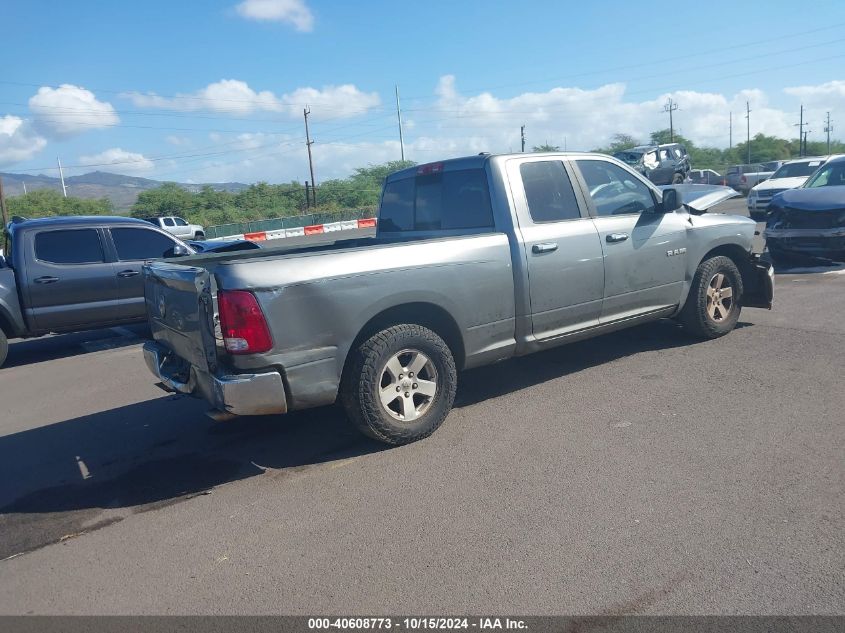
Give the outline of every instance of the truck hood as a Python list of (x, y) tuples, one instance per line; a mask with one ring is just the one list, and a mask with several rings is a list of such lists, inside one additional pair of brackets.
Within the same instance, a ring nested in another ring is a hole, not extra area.
[(795, 177), (773, 179), (769, 179), (760, 183), (753, 188), (751, 192), (766, 192), (773, 189), (783, 190), (784, 189), (792, 189), (801, 186), (810, 176), (799, 176)]
[(826, 186), (824, 187), (791, 189), (777, 194), (772, 200), (772, 205), (783, 206), (805, 211), (827, 211), (845, 208), (845, 186)]
[(681, 200), (682, 204), (692, 212), (704, 213), (710, 208), (728, 199), (741, 195), (732, 188), (718, 185), (684, 184), (659, 186), (661, 190), (672, 188), (677, 191)]

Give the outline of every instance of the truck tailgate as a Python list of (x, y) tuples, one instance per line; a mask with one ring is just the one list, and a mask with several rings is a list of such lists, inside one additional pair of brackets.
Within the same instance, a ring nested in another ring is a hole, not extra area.
[(216, 367), (216, 351), (214, 331), (214, 309), (210, 273), (203, 268), (164, 262), (154, 262), (144, 266), (145, 301), (148, 318), (154, 339), (171, 350), (178, 356), (200, 370), (206, 372), (214, 371)]

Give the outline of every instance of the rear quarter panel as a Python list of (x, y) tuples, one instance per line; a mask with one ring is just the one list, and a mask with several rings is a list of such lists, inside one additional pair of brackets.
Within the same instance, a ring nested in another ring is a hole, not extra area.
[(467, 367), (508, 357), (514, 351), (514, 292), (510, 248), (507, 236), (501, 233), (485, 234), (282, 257), (225, 264), (214, 269), (218, 287), (225, 289), (249, 289), (255, 292), (270, 327), (275, 346), (268, 354), (229, 357), (228, 361), (238, 370), (252, 370), (272, 366), (282, 367), (296, 408), (325, 404), (334, 400), (343, 368), (352, 344), (367, 323), (385, 310), (408, 304), (427, 304), (419, 310), (441, 309), (451, 315), (463, 339)]

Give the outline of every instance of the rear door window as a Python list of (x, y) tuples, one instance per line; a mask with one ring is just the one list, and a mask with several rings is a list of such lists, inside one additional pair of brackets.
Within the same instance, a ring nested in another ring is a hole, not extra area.
[(169, 218), (164, 218), (164, 225), (167, 226), (171, 227), (174, 226), (174, 222), (173, 218), (171, 218), (167, 217)]
[(140, 228), (130, 228), (111, 228), (111, 235), (117, 251), (118, 259), (122, 261), (143, 260), (158, 258), (163, 258), (168, 251), (173, 248), (176, 242), (168, 237), (156, 231)]
[(100, 263), (104, 262), (104, 254), (98, 231), (94, 229), (69, 229), (67, 230), (41, 231), (35, 237), (35, 248), (36, 258), (40, 261), (57, 264), (79, 264)]
[(384, 190), (379, 215), (380, 230), (388, 232), (490, 228), (494, 226), (486, 175), (483, 169), (469, 169), (434, 173), (420, 174), (413, 177), (387, 183)]
[(580, 212), (571, 182), (561, 161), (542, 161), (524, 163), (519, 167), (531, 219), (535, 222), (554, 222), (581, 218)]

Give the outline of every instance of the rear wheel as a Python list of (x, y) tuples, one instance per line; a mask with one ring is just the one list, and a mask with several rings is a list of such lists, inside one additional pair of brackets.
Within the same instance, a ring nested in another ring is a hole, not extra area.
[(394, 445), (410, 443), (427, 437), (441, 425), (451, 409), (455, 397), (457, 379), (455, 363), (450, 349), (438, 335), (427, 328), (414, 324), (400, 324), (378, 332), (352, 351), (354, 355), (344, 377), (340, 397), (350, 419), (361, 432), (377, 440)]
[(702, 262), (695, 274), (687, 300), (679, 316), (679, 320), (687, 331), (700, 338), (713, 339), (724, 335), (734, 329), (740, 315), (743, 290), (741, 274), (732, 259), (724, 256), (716, 256)]
[(675, 173), (673, 176), (672, 180), (672, 184), (679, 184), (683, 183), (684, 179), (684, 178), (683, 174), (679, 173)]
[(7, 358), (8, 352), (8, 340), (6, 335), (4, 331), (0, 328), (0, 367), (2, 367), (4, 363)]
[(201, 241), (205, 239), (205, 234), (202, 232), (196, 232), (194, 236), (194, 240), (199, 241)]

